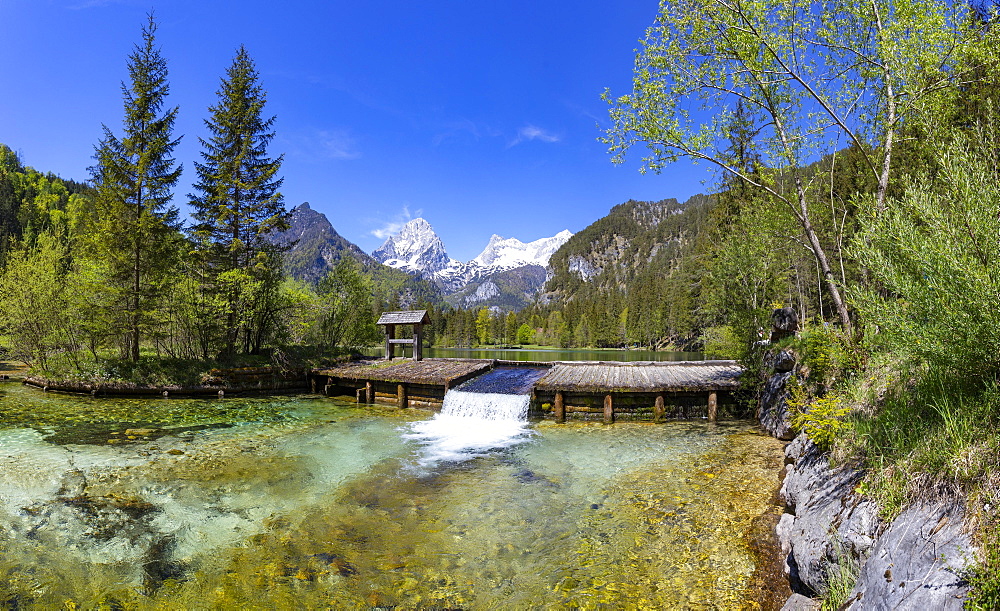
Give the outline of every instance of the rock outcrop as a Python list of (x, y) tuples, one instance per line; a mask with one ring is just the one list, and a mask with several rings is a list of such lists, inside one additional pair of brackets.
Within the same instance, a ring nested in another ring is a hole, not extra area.
[(785, 609), (809, 609), (803, 598), (824, 596), (842, 569), (853, 575), (857, 570), (857, 580), (844, 608), (857, 610), (878, 609), (944, 610), (961, 609), (969, 588), (960, 575), (972, 557), (972, 542), (963, 529), (963, 510), (960, 502), (913, 504), (889, 523), (881, 521), (877, 504), (859, 493), (858, 488), (864, 473), (846, 466), (831, 468), (828, 459), (802, 434), (786, 447), (787, 472), (780, 493), (787, 508), (776, 529), (786, 560), (786, 571), (796, 596), (786, 603)]

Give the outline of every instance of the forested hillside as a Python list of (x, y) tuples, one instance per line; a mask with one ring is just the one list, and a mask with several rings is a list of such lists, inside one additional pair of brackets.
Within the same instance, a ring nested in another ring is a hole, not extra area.
[(442, 304), (441, 292), (434, 284), (422, 278), (381, 264), (337, 232), (325, 215), (312, 209), (307, 201), (291, 210), (288, 229), (269, 236), (270, 241), (284, 249), (283, 260), (284, 270), (290, 277), (315, 286), (346, 257), (354, 260), (360, 267), (360, 271), (371, 280), (375, 299), (379, 308), (390, 309), (411, 308), (421, 304)]
[(50, 173), (43, 173), (23, 164), (18, 155), (8, 147), (0, 142), (0, 263), (10, 246), (22, 240), (31, 242), (39, 235), (47, 232), (67, 230), (90, 196), (91, 191), (86, 184), (61, 178)]

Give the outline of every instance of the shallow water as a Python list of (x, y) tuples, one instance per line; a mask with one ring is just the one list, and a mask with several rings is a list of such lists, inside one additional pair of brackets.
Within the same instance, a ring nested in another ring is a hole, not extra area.
[[(422, 436), (442, 414), (367, 406), (308, 396), (212, 400), (106, 400), (43, 394), (13, 384), (0, 389), (0, 607), (123, 606), (129, 608), (465, 608), (469, 609), (574, 608), (726, 608), (755, 606), (747, 582), (755, 566), (747, 538), (751, 520), (767, 510), (781, 463), (780, 445), (745, 423), (674, 422), (663, 424), (530, 423), (483, 443), (457, 443), (455, 429)], [(169, 429), (129, 438), (124, 429)], [(440, 441), (457, 444), (444, 455)]]

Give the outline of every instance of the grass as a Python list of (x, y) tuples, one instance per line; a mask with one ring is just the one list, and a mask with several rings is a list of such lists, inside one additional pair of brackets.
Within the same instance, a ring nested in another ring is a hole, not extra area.
[(821, 602), (821, 611), (833, 611), (841, 608), (848, 598), (857, 583), (861, 565), (856, 559), (835, 543), (834, 546), (839, 562), (829, 565), (827, 576), (827, 591)]
[(966, 576), (973, 588), (968, 608), (1000, 609), (1000, 441), (1000, 386), (996, 379), (964, 378), (957, 372), (937, 372), (924, 367), (881, 364), (868, 367), (868, 379), (844, 391), (855, 403), (855, 410), (837, 443), (835, 454), (861, 458), (868, 471), (863, 486), (864, 493), (878, 501), (884, 520), (892, 519), (911, 503), (947, 499), (964, 500), (968, 517), (981, 552)]

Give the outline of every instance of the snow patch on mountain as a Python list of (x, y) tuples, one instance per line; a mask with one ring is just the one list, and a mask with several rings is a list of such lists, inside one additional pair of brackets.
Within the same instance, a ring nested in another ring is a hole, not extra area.
[(485, 249), (474, 259), (464, 263), (450, 258), (447, 254), (443, 243), (426, 220), (419, 218), (410, 221), (401, 228), (400, 232), (388, 238), (382, 246), (372, 253), (373, 257), (386, 265), (422, 276), (433, 281), (447, 294), (459, 293), (472, 283), (486, 281), (463, 299), (468, 303), (484, 302), (501, 296), (501, 291), (497, 284), (487, 280), (494, 275), (522, 269), (532, 270), (529, 275), (533, 278), (531, 285), (523, 288), (533, 294), (541, 287), (533, 286), (539, 282), (535, 278), (537, 268), (547, 268), (550, 258), (573, 234), (566, 229), (554, 236), (525, 243), (517, 239), (493, 235)]
[(547, 266), (550, 258), (572, 235), (567, 229), (552, 237), (539, 239), (526, 244), (515, 238), (504, 238), (495, 234), (491, 238), (486, 248), (471, 262), (484, 269), (511, 269), (527, 265)]

